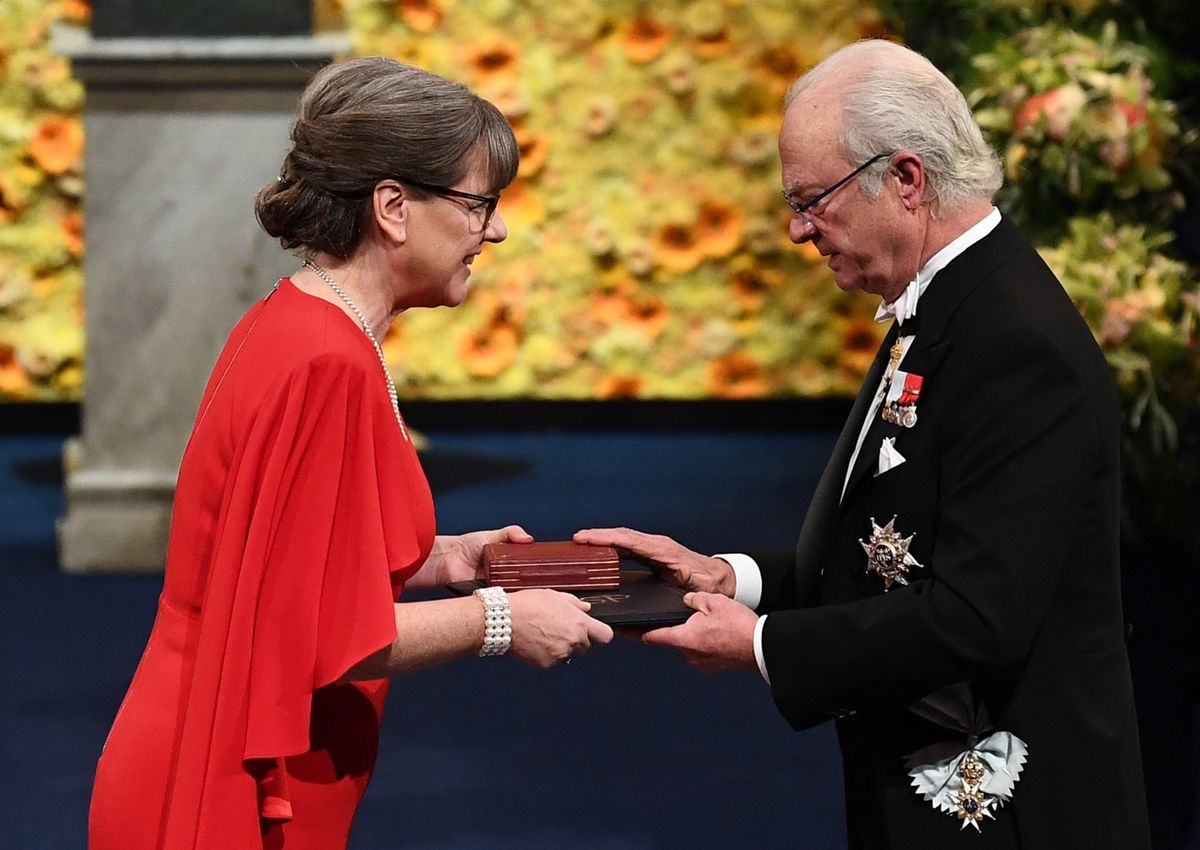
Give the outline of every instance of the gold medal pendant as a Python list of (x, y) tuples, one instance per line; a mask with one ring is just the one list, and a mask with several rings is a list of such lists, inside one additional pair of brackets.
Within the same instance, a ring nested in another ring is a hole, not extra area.
[[(996, 813), (1011, 800), (1028, 755), (1028, 748), (1022, 740), (1009, 732), (997, 731), (980, 740), (976, 736), (984, 730), (973, 715), (964, 723), (958, 718), (952, 721), (959, 730), (974, 727), (976, 732), (969, 735), (966, 748), (956, 755), (947, 755), (948, 743), (939, 742), (929, 745), (907, 757), (906, 765), (913, 780), (912, 785), (920, 796), (931, 804), (934, 810), (958, 819), (960, 823), (960, 832), (969, 825), (981, 833), (984, 819), (997, 820)], [(954, 700), (943, 691), (931, 696), (949, 699)]]
[(957, 806), (956, 816), (962, 821), (960, 829), (965, 829), (968, 824), (981, 832), (979, 824), (984, 817), (995, 819), (992, 810), (997, 804), (997, 799), (979, 790), (979, 786), (986, 774), (985, 768), (972, 751), (968, 752), (960, 763), (957, 773), (963, 784), (963, 790), (955, 795), (953, 801)]
[(906, 576), (911, 567), (924, 567), (908, 551), (914, 535), (904, 538), (894, 531), (895, 515), (885, 526), (881, 527), (871, 518), (872, 533), (868, 541), (859, 540), (867, 556), (867, 572), (876, 574), (883, 580), (885, 593), (895, 584), (908, 585)]

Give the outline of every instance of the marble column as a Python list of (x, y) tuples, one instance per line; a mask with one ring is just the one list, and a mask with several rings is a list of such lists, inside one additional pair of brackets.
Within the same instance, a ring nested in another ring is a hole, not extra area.
[(267, 293), (279, 276), (293, 270), (297, 262), (259, 229), (252, 210), (256, 190), (277, 173), (298, 95), (313, 72), (336, 55), (350, 52), (347, 38), (333, 33), (314, 37), (171, 39), (93, 39), (83, 31), (56, 31), (56, 48), (69, 57), (88, 91), (85, 118), (87, 157), (85, 292), (87, 345), (82, 435), (66, 447), (66, 512), (58, 527), (61, 567), (70, 572), (157, 570), (163, 567), (177, 470), (205, 381), (230, 328), (253, 301)]

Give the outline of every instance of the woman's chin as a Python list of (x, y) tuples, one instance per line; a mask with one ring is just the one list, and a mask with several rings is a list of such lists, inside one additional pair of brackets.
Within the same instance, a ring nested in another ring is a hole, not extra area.
[(451, 307), (456, 307), (462, 304), (466, 299), (470, 291), (470, 287), (467, 278), (464, 277), (460, 280), (456, 279), (443, 289), (442, 293), (442, 297), (440, 302), (442, 306)]

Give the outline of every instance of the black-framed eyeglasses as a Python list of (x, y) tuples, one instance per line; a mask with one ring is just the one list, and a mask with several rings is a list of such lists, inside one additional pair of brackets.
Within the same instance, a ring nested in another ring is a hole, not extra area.
[(467, 200), (475, 202), (475, 206), (466, 207), (469, 213), (476, 213), (480, 210), (484, 211), (482, 223), (479, 231), (486, 231), (494, 214), (500, 199), (499, 195), (480, 195), (434, 184), (429, 184), (402, 178), (400, 178), (403, 183), (441, 197)]
[(804, 216), (810, 210), (837, 190), (845, 185), (858, 176), (867, 168), (881, 159), (893, 156), (897, 152), (893, 150), (877, 154), (860, 165), (847, 175), (808, 200), (798, 201), (792, 199), (790, 190), (783, 190), (781, 194), (785, 201), (795, 214)]

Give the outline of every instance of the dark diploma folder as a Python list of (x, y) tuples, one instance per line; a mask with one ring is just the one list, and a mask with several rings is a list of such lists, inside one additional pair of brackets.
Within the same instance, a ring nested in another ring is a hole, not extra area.
[[(618, 589), (598, 591), (589, 590), (567, 591), (592, 604), (590, 615), (610, 626), (648, 628), (677, 625), (686, 621), (694, 611), (683, 603), (684, 590), (666, 583), (652, 573), (644, 570), (622, 570)], [(447, 588), (458, 595), (468, 595), (478, 588), (486, 586), (486, 582), (478, 580), (451, 583)]]

